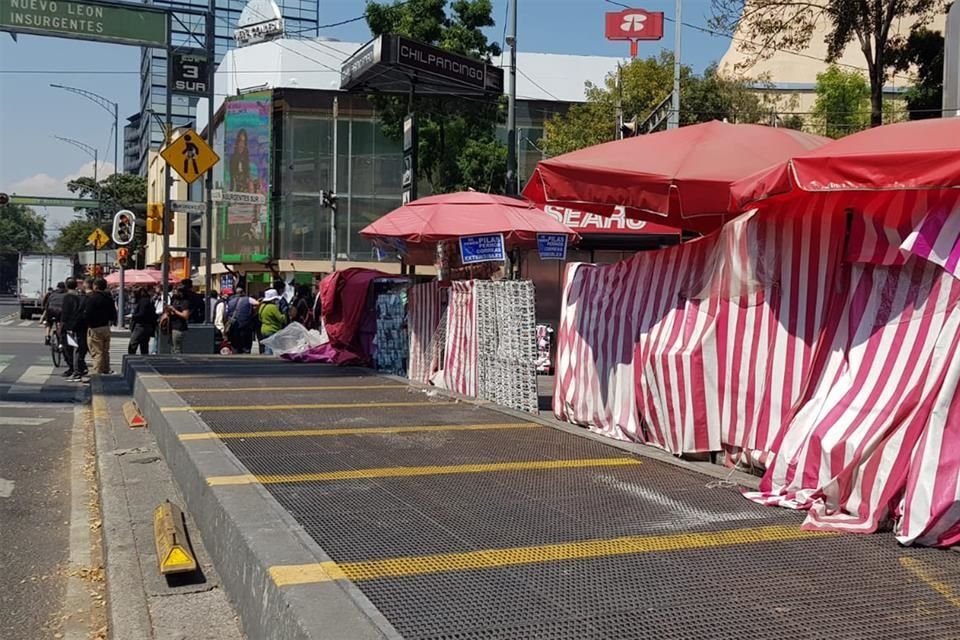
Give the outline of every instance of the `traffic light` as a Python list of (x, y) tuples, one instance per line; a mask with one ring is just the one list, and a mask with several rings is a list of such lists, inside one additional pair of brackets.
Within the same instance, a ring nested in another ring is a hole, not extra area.
[(125, 247), (121, 247), (117, 249), (117, 260), (118, 264), (122, 266), (126, 266), (129, 258), (129, 250)]
[(146, 230), (148, 234), (162, 234), (163, 209), (164, 207), (162, 203), (148, 203), (147, 208)]
[(129, 245), (134, 239), (136, 224), (136, 217), (130, 210), (121, 210), (115, 214), (113, 223), (112, 238), (115, 244), (120, 245)]
[(333, 209), (335, 212), (337, 208), (337, 196), (334, 192), (330, 191), (321, 191), (322, 207)]

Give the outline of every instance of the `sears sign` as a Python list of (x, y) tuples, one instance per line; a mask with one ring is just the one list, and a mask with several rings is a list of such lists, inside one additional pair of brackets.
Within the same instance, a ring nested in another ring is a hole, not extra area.
[(623, 208), (619, 206), (613, 215), (606, 216), (553, 205), (546, 205), (543, 210), (556, 220), (581, 234), (644, 234), (663, 235), (676, 234), (678, 230), (666, 226), (628, 218)]

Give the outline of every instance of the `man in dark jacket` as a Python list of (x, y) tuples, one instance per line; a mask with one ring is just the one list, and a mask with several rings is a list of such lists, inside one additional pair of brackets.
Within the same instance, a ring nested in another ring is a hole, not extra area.
[(140, 355), (147, 355), (149, 351), (149, 341), (156, 334), (157, 322), (157, 316), (154, 302), (145, 288), (139, 286), (134, 293), (134, 307), (131, 316), (131, 335), (128, 347), (128, 355), (135, 355), (139, 346)]
[(181, 280), (180, 288), (189, 310), (189, 324), (200, 324), (204, 322), (204, 315), (205, 309), (203, 296), (194, 290), (192, 279), (187, 279)]
[(228, 339), (234, 353), (251, 353), (253, 338), (256, 328), (256, 322), (257, 318), (256, 309), (257, 302), (247, 295), (243, 288), (238, 287), (233, 295), (228, 301), (224, 313), (224, 322)]
[(68, 278), (65, 282), (67, 293), (63, 299), (61, 319), (62, 333), (61, 338), (68, 370), (64, 372), (63, 377), (73, 380), (78, 380), (87, 373), (85, 363), (86, 327), (82, 309), (83, 296), (77, 291), (78, 283), (74, 278)]
[(88, 342), (93, 359), (94, 371), (101, 374), (111, 374), (109, 353), (111, 334), (111, 325), (116, 324), (117, 318), (117, 310), (112, 297), (107, 291), (107, 284), (104, 278), (97, 278), (93, 284), (93, 290), (88, 293), (84, 310), (84, 315), (88, 329)]

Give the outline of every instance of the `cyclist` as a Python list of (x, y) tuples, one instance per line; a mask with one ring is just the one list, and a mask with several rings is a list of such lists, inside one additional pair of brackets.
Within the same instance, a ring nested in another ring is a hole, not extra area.
[(42, 320), (46, 325), (45, 345), (49, 345), (51, 341), (51, 332), (58, 329), (61, 316), (64, 296), (66, 295), (66, 288), (64, 282), (58, 282), (55, 289), (51, 290), (45, 297), (43, 303), (43, 311)]

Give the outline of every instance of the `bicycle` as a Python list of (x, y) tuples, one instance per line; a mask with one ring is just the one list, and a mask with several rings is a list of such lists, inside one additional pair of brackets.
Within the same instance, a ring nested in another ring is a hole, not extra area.
[(57, 369), (61, 366), (63, 357), (63, 346), (61, 340), (61, 336), (57, 326), (55, 326), (53, 331), (51, 331), (50, 341), (51, 357), (54, 365)]

